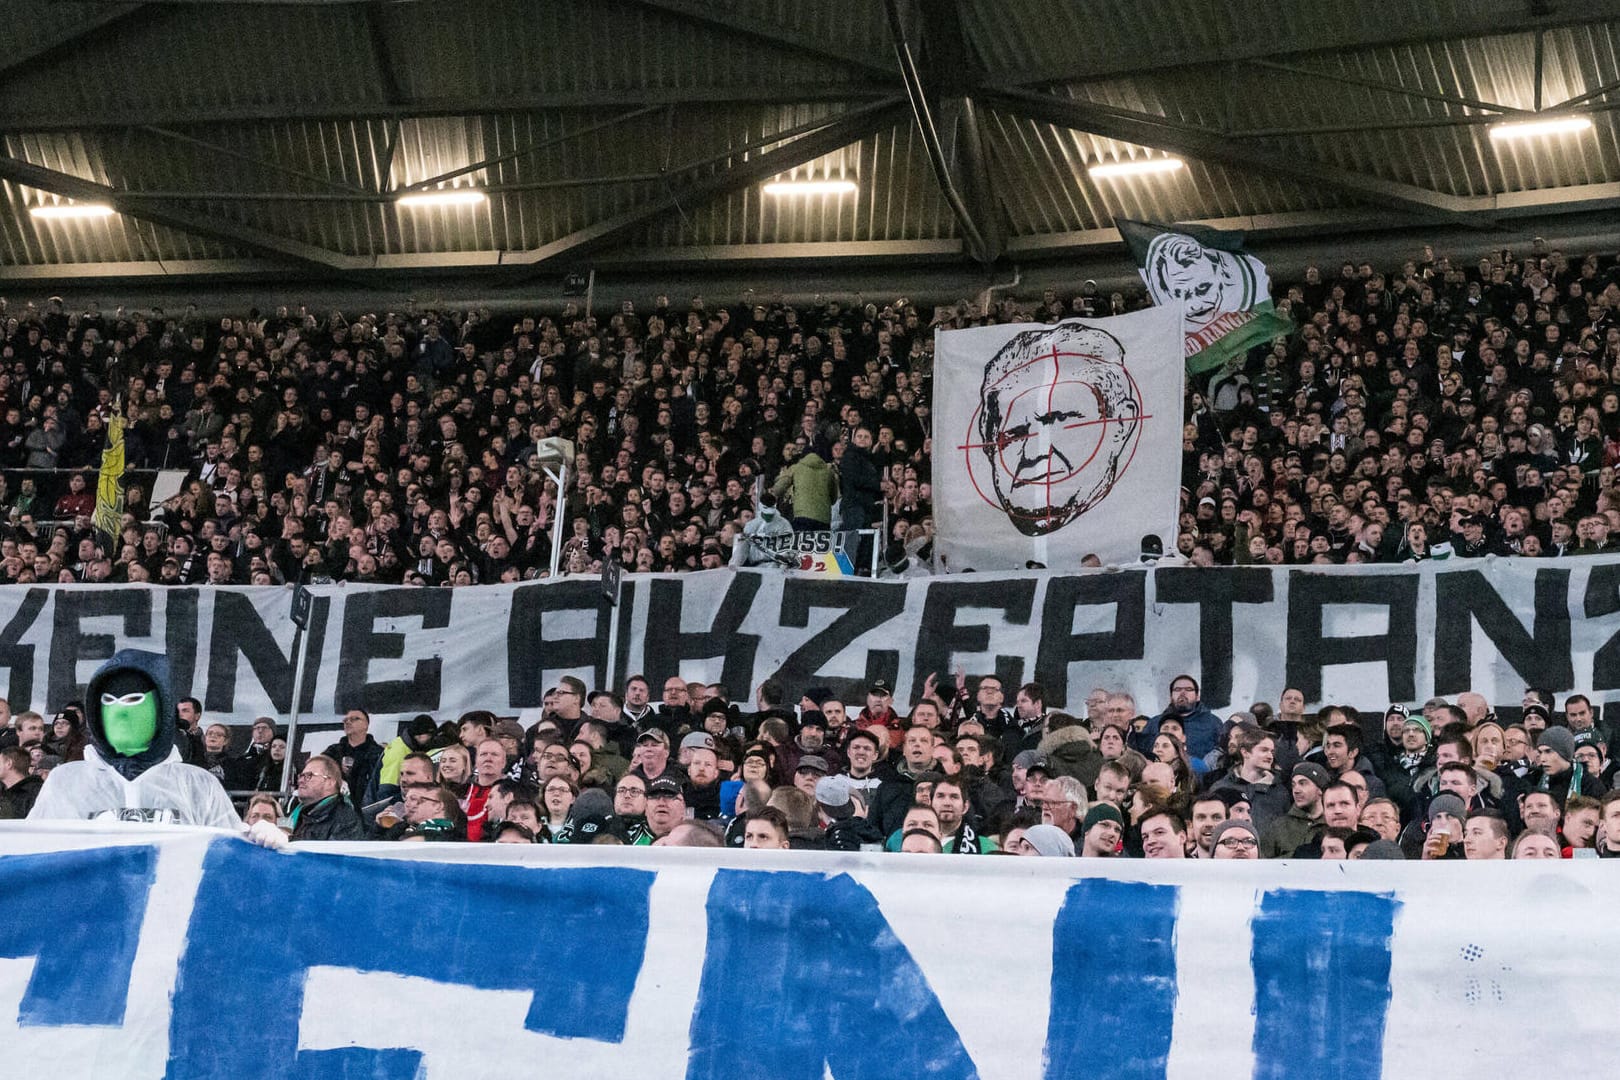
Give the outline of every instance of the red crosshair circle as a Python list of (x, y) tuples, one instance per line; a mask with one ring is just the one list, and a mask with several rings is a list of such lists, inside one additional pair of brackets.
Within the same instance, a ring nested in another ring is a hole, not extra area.
[[(1034, 520), (1047, 517), (1047, 511), (1025, 511), (1003, 506), (1001, 501), (986, 492), (974, 470), (975, 452), (994, 447), (999, 464), (1011, 475), (1016, 471), (1009, 466), (1004, 456), (1008, 448), (1014, 444), (1035, 436), (1035, 432), (1016, 437), (1001, 436), (995, 443), (974, 441), (983, 407), (982, 398), (970, 417), (964, 443), (955, 447), (963, 453), (970, 482), (978, 495), (986, 504), (1013, 516)], [(1077, 383), (1091, 390), (1102, 409), (1103, 397), (1094, 384), (1082, 379), (1061, 380), (1061, 359), (1068, 358), (1106, 362), (1103, 358), (1091, 353), (1059, 350), (1055, 345), (1051, 351), (1035, 357), (1004, 373), (984, 391), (987, 393), (1029, 367), (1050, 361), (1053, 367), (1051, 379), (1045, 385), (1048, 412), (1057, 388), (1060, 384)], [(1062, 475), (1054, 475), (1054, 461), (1048, 454), (1047, 470), (1042, 482), (1046, 488), (1046, 503), (1050, 507), (1052, 485), (1070, 479), (1089, 466), (1101, 450), (1106, 438), (1105, 425), (1114, 423), (1135, 425), (1153, 418), (1150, 413), (1134, 417), (1104, 417), (1063, 425), (1062, 430), (1096, 427), (1099, 435), (1085, 460)], [(1140, 441), (1140, 437), (1131, 439), (1130, 453), (1115, 478), (1115, 482), (1122, 477), (1133, 460)], [(1129, 370), (1121, 363), (1121, 368), (1129, 384), (1133, 399), (1141, 401), (1140, 387)], [(1009, 401), (1010, 405), (1029, 393), (1038, 392), (1043, 387), (1037, 386), (1021, 392)]]

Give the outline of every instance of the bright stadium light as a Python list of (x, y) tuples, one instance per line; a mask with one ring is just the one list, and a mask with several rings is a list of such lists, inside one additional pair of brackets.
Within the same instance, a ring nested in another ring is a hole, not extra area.
[(1184, 163), (1181, 159), (1173, 157), (1150, 158), (1093, 165), (1087, 171), (1092, 178), (1115, 178), (1141, 175), (1162, 174), (1174, 172), (1183, 168)]
[(1512, 140), (1554, 135), (1566, 135), (1579, 133), (1591, 129), (1593, 125), (1590, 118), (1583, 116), (1565, 116), (1545, 119), (1500, 123), (1490, 127), (1489, 134), (1493, 140)]
[(397, 206), (404, 208), (417, 208), (476, 205), (487, 201), (487, 194), (479, 189), (465, 188), (418, 192), (400, 196), (395, 200)]
[(851, 194), (858, 190), (858, 184), (849, 180), (806, 180), (802, 181), (774, 181), (764, 185), (765, 194), (775, 196), (799, 196)]
[(110, 216), (116, 212), (111, 205), (87, 203), (82, 204), (65, 203), (34, 206), (29, 210), (32, 216), (44, 219), (84, 219)]

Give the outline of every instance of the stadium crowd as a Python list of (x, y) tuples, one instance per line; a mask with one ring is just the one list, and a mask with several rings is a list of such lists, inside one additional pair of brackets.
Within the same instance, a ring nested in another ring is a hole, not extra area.
[[(384, 745), (372, 737), (364, 711), (347, 712), (341, 739), (296, 765), (296, 792), (287, 807), (277, 800), (287, 756), (286, 737), (269, 718), (255, 721), (240, 752), (225, 725), (205, 723), (194, 698), (179, 704), (183, 755), (245, 795), (244, 821), (280, 823), (293, 839), (654, 844), (1057, 856), (1176, 858), (1429, 859), (1620, 857), (1620, 796), (1608, 733), (1587, 697), (1571, 693), (1555, 717), (1552, 694), (1532, 687), (1498, 719), (1484, 698), (1471, 692), (1369, 716), (1336, 704), (1309, 711), (1298, 689), (1222, 718), (1203, 706), (1196, 680), (1184, 674), (1170, 682), (1169, 707), (1156, 716), (1140, 716), (1130, 695), (1096, 688), (1087, 696), (1084, 718), (1046, 709), (1043, 688), (1031, 682), (1009, 693), (995, 675), (957, 676), (954, 686), (932, 678), (902, 715), (886, 683), (871, 683), (859, 700), (842, 701), (827, 687), (810, 687), (795, 699), (774, 679), (761, 685), (750, 702), (732, 702), (725, 687), (667, 679), (656, 699), (646, 678), (632, 676), (619, 694), (566, 678), (547, 692), (543, 717), (530, 726), (480, 710), (443, 723), (421, 714)], [(48, 727), (41, 716), (7, 709), (0, 738), (0, 817), (26, 815), (45, 772), (83, 752), (83, 716), (67, 710)]]
[[(58, 299), (0, 312), (0, 502), (8, 522), (0, 542), (0, 580), (279, 584), (306, 573), (343, 580), (456, 585), (525, 579), (549, 573), (552, 519), (562, 519), (561, 573), (593, 572), (611, 555), (630, 571), (677, 571), (766, 561), (741, 533), (887, 526), (884, 573), (925, 573), (932, 562), (930, 403), (934, 328), (1108, 314), (1146, 304), (1142, 291), (1104, 296), (1088, 285), (1075, 296), (1001, 301), (984, 315), (964, 303), (925, 312), (903, 298), (883, 305), (669, 302), (595, 318), (570, 305), (557, 315), (415, 310), (354, 316), (279, 308), (212, 320), (188, 312), (68, 310)], [(1497, 554), (1554, 556), (1611, 550), (1620, 522), (1620, 265), (1606, 256), (1569, 257), (1538, 244), (1462, 266), (1430, 251), (1386, 271), (1352, 262), (1278, 285), (1277, 305), (1297, 329), (1227, 368), (1189, 381), (1178, 558), (1197, 564), (1387, 562)], [(90, 528), (95, 467), (111, 414), (126, 412), (129, 466), (188, 471), (183, 491), (153, 507), (146, 473), (130, 487), (124, 531), (110, 546)], [(563, 498), (541, 468), (548, 439), (569, 439), (577, 453)]]

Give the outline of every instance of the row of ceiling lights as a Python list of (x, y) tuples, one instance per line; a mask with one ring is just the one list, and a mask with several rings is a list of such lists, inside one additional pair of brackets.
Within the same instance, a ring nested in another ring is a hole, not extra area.
[[(1497, 142), (1554, 135), (1576, 134), (1592, 129), (1592, 121), (1583, 115), (1501, 123), (1489, 127), (1490, 137)], [(1182, 169), (1185, 163), (1177, 157), (1154, 157), (1096, 164), (1088, 168), (1089, 176), (1100, 179), (1174, 173)], [(398, 207), (411, 209), (477, 205), (487, 201), (486, 192), (475, 188), (453, 188), (444, 190), (415, 192), (397, 197), (395, 203)], [(852, 194), (858, 190), (856, 182), (845, 179), (773, 181), (762, 186), (765, 194), (775, 197), (797, 197)], [(56, 203), (31, 207), (33, 217), (47, 219), (92, 218), (108, 216), (116, 212), (110, 205), (93, 203)]]

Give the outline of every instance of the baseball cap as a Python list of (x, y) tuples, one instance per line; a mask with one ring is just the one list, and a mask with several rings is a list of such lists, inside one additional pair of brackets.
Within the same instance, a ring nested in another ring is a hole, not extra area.
[(688, 733), (682, 740), (679, 750), (702, 749), (716, 751), (716, 744), (713, 736), (706, 732), (700, 731)]
[(592, 844), (602, 835), (614, 836), (624, 843), (629, 843), (628, 833), (617, 815), (604, 815), (595, 814), (585, 816), (574, 822), (570, 842), (576, 844)]
[(853, 815), (854, 809), (851, 793), (852, 787), (849, 777), (841, 775), (823, 776), (816, 782), (815, 797), (817, 802), (830, 818), (843, 819)]
[(1038, 762), (1043, 761), (1043, 756), (1036, 750), (1031, 749), (1019, 752), (1013, 759), (1014, 767), (1027, 770)]
[(637, 745), (651, 741), (655, 741), (663, 743), (667, 748), (670, 743), (669, 735), (661, 729), (657, 728), (650, 728), (638, 735), (636, 739)]
[(648, 799), (661, 798), (684, 798), (684, 790), (682, 784), (673, 778), (665, 776), (653, 781), (648, 787), (646, 794)]
[(816, 755), (805, 755), (800, 758), (795, 771), (811, 770), (818, 771), (824, 775), (831, 771), (826, 758)]
[(875, 680), (868, 685), (867, 693), (871, 694), (875, 693), (889, 696), (893, 696), (893, 690), (891, 685), (885, 680)]

